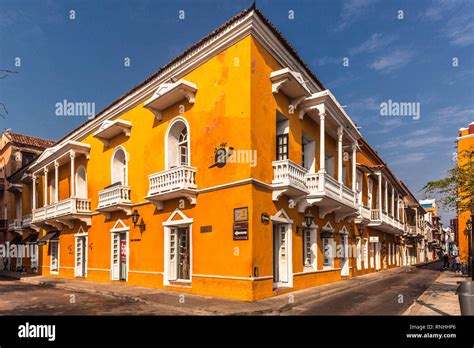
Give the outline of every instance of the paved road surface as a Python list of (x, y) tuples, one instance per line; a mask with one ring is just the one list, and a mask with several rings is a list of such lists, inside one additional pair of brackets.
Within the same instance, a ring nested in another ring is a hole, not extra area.
[(440, 261), (422, 267), (414, 269), (384, 278), (356, 288), (347, 290), (340, 293), (328, 296), (314, 302), (309, 303), (294, 307), (291, 311), (284, 313), (287, 315), (401, 315), (439, 276), (442, 265)]
[[(291, 310), (282, 314), (287, 315), (398, 315), (403, 313), (430, 285), (440, 275), (441, 263), (437, 262), (423, 267), (385, 277), (367, 284), (319, 299), (315, 301), (295, 307)], [(130, 300), (126, 300), (102, 295), (77, 292), (54, 288), (40, 286), (6, 278), (0, 278), (0, 315), (141, 315), (171, 315), (184, 314), (180, 312), (174, 312), (169, 309)], [(70, 303), (71, 295), (74, 295), (74, 303)], [(403, 302), (399, 302), (402, 298)]]
[[(0, 278), (0, 315), (141, 315), (177, 315), (179, 314), (166, 309), (158, 308), (143, 303), (100, 295), (98, 294), (81, 293), (61, 289), (46, 287), (25, 283), (20, 281), (6, 278)], [(71, 295), (74, 295), (75, 303), (70, 303)]]

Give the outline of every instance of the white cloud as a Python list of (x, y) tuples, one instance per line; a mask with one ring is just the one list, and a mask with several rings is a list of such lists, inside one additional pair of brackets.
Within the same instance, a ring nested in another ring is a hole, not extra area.
[(341, 31), (345, 29), (358, 20), (365, 14), (366, 14), (368, 10), (371, 5), (379, 0), (348, 0), (343, 3), (343, 5), (338, 25), (335, 27), (335, 31)]
[(397, 38), (394, 36), (384, 36), (379, 33), (375, 33), (370, 36), (370, 38), (358, 46), (355, 47), (350, 50), (350, 54), (354, 55), (362, 53), (372, 53), (377, 51), (383, 48), (385, 48), (392, 44)]
[(460, 0), (456, 1), (450, 0), (438, 0), (433, 3), (421, 16), (422, 19), (435, 22), (440, 22), (440, 35), (448, 39), (453, 46), (466, 47), (474, 43), (474, 2), (468, 0), (464, 1)]
[(403, 50), (398, 49), (383, 56), (376, 58), (373, 62), (369, 64), (369, 67), (377, 71), (387, 73), (391, 72), (404, 66), (408, 64), (412, 60), (415, 55), (413, 51)]
[(457, 123), (466, 125), (474, 120), (474, 107), (456, 106), (448, 106), (437, 110), (433, 114), (433, 115), (438, 123), (452, 123), (456, 124)]

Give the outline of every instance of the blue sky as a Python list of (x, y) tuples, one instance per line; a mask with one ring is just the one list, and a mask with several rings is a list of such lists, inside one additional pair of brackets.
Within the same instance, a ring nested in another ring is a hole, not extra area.
[[(408, 1), (356, 0), (282, 1), (258, 0), (257, 6), (294, 46), (300, 55), (326, 87), (330, 89), (382, 157), (420, 199), (419, 190), (427, 180), (440, 178), (452, 164), (457, 130), (474, 120), (474, 1)], [(252, 1), (144, 1), (20, 1), (2, 0), (0, 16), (0, 68), (19, 71), (0, 80), (0, 102), (7, 104), (8, 116), (0, 118), (1, 128), (11, 128), (15, 131), (57, 140), (84, 121), (84, 117), (55, 117), (55, 104), (63, 100), (96, 102), (96, 112), (140, 82), (185, 49), (243, 9), (251, 5)], [(380, 104), (387, 101), (420, 103), (420, 118), (380, 116)], [(126, 56), (130, 58), (131, 67), (123, 67)], [(178, 19), (180, 9), (185, 11), (185, 20)], [(21, 67), (14, 66), (16, 57), (21, 59)], [(69, 19), (70, 10), (74, 10), (76, 19)], [(349, 66), (343, 66), (343, 58), (349, 58)], [(444, 213), (445, 224), (452, 214)], [(289, 11), (294, 11), (294, 19), (289, 19)], [(458, 66), (453, 66), (453, 59), (457, 59)]]

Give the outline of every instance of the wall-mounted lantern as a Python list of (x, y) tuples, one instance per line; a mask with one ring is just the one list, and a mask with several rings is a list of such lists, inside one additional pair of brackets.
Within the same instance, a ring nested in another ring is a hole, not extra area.
[(138, 223), (140, 216), (141, 215), (137, 212), (139, 211), (135, 209), (132, 214), (131, 216), (132, 218), (132, 222), (134, 223), (134, 227), (140, 227), (140, 232), (141, 232), (145, 231), (146, 227), (146, 226), (142, 218), (142, 221), (139, 225)]
[[(308, 210), (304, 217), (305, 221), (305, 224), (308, 229), (312, 224), (313, 222), (313, 217), (314, 217), (311, 212), (311, 210)], [(301, 233), (302, 230), (303, 232), (304, 227), (302, 226), (297, 226), (296, 230), (297, 234)]]

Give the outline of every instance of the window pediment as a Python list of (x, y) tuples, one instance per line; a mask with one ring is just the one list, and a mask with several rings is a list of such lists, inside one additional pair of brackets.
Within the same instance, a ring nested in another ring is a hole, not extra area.
[(197, 85), (186, 80), (178, 80), (180, 81), (169, 83), (164, 83), (160, 85), (151, 98), (144, 103), (144, 107), (152, 111), (157, 119), (161, 120), (163, 111), (173, 105), (186, 98), (190, 104), (194, 104), (195, 99), (195, 95), (197, 91)]
[(117, 119), (112, 121), (108, 120), (104, 121), (99, 129), (94, 133), (93, 137), (101, 140), (107, 147), (109, 144), (109, 140), (118, 135), (123, 134), (128, 137), (130, 136), (130, 131), (133, 124), (129, 121)]

